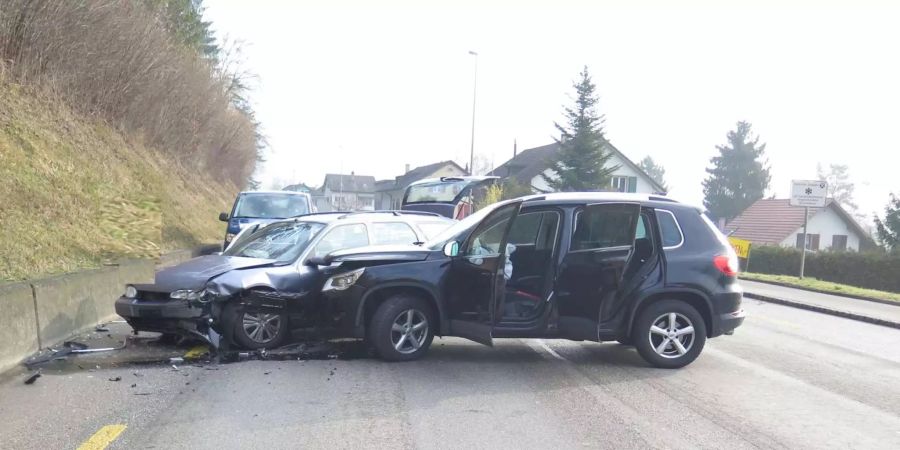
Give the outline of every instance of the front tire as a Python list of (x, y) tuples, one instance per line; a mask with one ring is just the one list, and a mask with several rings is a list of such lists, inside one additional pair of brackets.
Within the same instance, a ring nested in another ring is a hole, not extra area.
[(697, 310), (688, 303), (678, 300), (665, 300), (650, 304), (638, 317), (633, 327), (632, 341), (642, 357), (653, 366), (661, 368), (679, 368), (688, 365), (698, 357), (704, 347), (707, 333), (704, 320)]
[(232, 316), (233, 332), (234, 340), (240, 347), (252, 350), (278, 348), (285, 340), (289, 332), (289, 327), (287, 315), (282, 313), (255, 311), (247, 311), (242, 308), (235, 308)]
[(409, 361), (419, 359), (427, 353), (434, 336), (435, 323), (432, 309), (426, 301), (420, 298), (408, 295), (400, 294), (389, 298), (379, 305), (368, 326), (368, 337), (371, 345), (380, 358), (389, 361)]

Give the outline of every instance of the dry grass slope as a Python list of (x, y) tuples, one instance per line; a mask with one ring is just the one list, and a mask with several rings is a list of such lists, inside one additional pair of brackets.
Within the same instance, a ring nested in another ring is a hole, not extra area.
[(95, 266), (123, 257), (153, 257), (164, 251), (222, 239), (223, 224), (217, 221), (217, 213), (228, 208), (237, 190), (233, 185), (214, 182), (208, 176), (189, 171), (164, 158), (158, 151), (127, 139), (102, 121), (87, 119), (64, 106), (64, 102), (10, 82), (0, 77), (0, 231), (0, 280), (15, 280)]

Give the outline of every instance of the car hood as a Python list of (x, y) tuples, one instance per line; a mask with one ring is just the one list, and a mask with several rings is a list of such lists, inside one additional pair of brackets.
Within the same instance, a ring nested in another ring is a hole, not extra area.
[(222, 255), (208, 255), (198, 257), (172, 267), (164, 269), (156, 273), (155, 282), (152, 286), (146, 286), (147, 289), (162, 292), (169, 292), (181, 289), (200, 289), (212, 278), (229, 271), (273, 265), (277, 261), (269, 259), (264, 259), (237, 257)]
[(256, 224), (266, 225), (277, 221), (286, 220), (283, 218), (246, 218), (240, 217), (234, 219), (239, 229), (243, 229), (249, 226)]
[(423, 247), (412, 245), (386, 245), (382, 246), (372, 246), (336, 251), (327, 255), (325, 259), (328, 263), (335, 262), (390, 262), (421, 261), (427, 259), (429, 255), (432, 251)]

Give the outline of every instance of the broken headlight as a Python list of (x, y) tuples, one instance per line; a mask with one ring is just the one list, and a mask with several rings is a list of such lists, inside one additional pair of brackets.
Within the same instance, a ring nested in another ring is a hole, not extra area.
[(175, 299), (181, 299), (190, 301), (195, 300), (202, 300), (205, 293), (205, 289), (196, 291), (190, 290), (178, 290), (174, 291), (170, 294), (170, 298)]
[(364, 267), (347, 273), (334, 276), (328, 279), (325, 283), (322, 289), (323, 292), (334, 290), (342, 291), (347, 289), (351, 286), (361, 277), (364, 272)]

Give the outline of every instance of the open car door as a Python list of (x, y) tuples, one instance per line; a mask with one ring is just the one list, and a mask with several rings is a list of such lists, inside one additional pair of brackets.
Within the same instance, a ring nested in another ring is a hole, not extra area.
[(558, 325), (560, 333), (565, 337), (573, 339), (598, 340), (601, 306), (614, 300), (622, 291), (623, 274), (634, 250), (635, 233), (641, 205), (634, 203), (601, 203), (588, 205), (576, 212), (574, 229), (568, 251), (561, 266), (554, 290), (559, 312)]
[(508, 256), (506, 250), (509, 230), (521, 206), (521, 201), (514, 201), (499, 207), (484, 218), (462, 244), (458, 255), (453, 258), (444, 291), (450, 318), (450, 335), (467, 338), (486, 345), (492, 345), (492, 331), (494, 323), (498, 320), (497, 311), (502, 311), (502, 304), (506, 280), (504, 272)]

